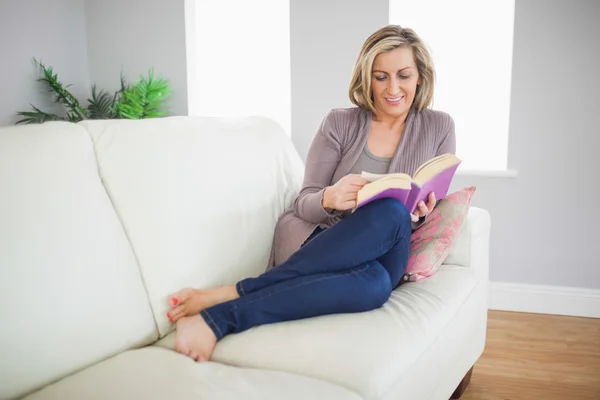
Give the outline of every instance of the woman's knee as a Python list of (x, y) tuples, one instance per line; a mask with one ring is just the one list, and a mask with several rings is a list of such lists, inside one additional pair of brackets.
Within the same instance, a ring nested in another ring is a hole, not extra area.
[(376, 213), (380, 214), (381, 218), (390, 222), (401, 228), (410, 230), (411, 226), (411, 218), (410, 213), (405, 205), (398, 200), (391, 198), (385, 198), (374, 201)]
[(335, 312), (367, 312), (381, 307), (390, 297), (392, 290), (392, 286), (390, 278), (387, 272), (378, 261), (374, 261), (360, 267), (356, 267), (351, 275), (353, 279), (345, 284), (345, 294), (341, 297), (338, 295), (335, 302), (336, 306)]
[(381, 307), (390, 298), (392, 291), (392, 283), (389, 274), (381, 264), (377, 261), (369, 262), (369, 269), (364, 290), (365, 296), (365, 305), (367, 309), (375, 309)]

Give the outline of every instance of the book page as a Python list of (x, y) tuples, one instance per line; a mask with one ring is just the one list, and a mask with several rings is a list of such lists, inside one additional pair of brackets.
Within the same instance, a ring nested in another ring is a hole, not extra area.
[(424, 167), (420, 168), (417, 172), (414, 177), (414, 181), (417, 185), (421, 187), (429, 180), (443, 171), (454, 167), (459, 164), (460, 164), (461, 160), (454, 155), (446, 154), (447, 155), (440, 156), (430, 160), (435, 162), (427, 162)]
[(409, 175), (400, 173), (388, 174), (376, 174), (363, 171), (361, 174), (361, 178), (362, 177), (367, 180), (367, 181), (372, 182), (385, 178), (389, 178), (398, 177), (398, 178), (411, 180), (411, 178)]
[(415, 171), (414, 175), (415, 179), (420, 173), (422, 171), (432, 165), (443, 159), (447, 158), (450, 154), (445, 154), (438, 156), (431, 159), (427, 161), (423, 164)]
[(408, 175), (404, 174), (387, 174), (381, 178), (367, 184), (360, 189), (357, 194), (357, 204), (360, 204), (367, 200), (385, 197), (393, 197), (405, 202), (412, 188), (412, 181)]

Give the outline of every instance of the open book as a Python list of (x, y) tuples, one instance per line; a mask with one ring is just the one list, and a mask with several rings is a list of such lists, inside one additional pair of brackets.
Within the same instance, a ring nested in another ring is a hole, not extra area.
[(370, 182), (358, 191), (357, 198), (357, 206), (353, 211), (375, 200), (382, 198), (395, 198), (402, 202), (412, 214), (422, 199), (427, 205), (429, 193), (434, 191), (437, 202), (446, 196), (453, 177), (461, 161), (457, 156), (450, 154), (444, 154), (429, 160), (418, 168), (413, 177), (402, 173), (385, 174), (381, 175), (364, 172), (360, 175)]

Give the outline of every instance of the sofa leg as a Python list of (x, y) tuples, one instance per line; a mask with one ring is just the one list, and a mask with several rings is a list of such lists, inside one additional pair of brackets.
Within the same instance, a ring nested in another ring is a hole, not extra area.
[(463, 394), (467, 388), (470, 382), (472, 373), (473, 371), (473, 366), (467, 373), (462, 380), (452, 395), (450, 399), (455, 400), (460, 399), (460, 398)]

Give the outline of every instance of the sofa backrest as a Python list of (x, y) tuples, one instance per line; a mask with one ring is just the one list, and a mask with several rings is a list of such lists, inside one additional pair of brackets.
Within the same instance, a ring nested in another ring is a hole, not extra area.
[(122, 225), (100, 180), (94, 151), (89, 134), (82, 126), (64, 122), (51, 122), (41, 125), (7, 127), (0, 130), (0, 399), (18, 397), (75, 371), (127, 349), (152, 343), (158, 335), (136, 259)]
[(86, 121), (80, 123), (90, 134), (94, 142), (100, 175), (135, 252), (161, 337), (175, 329), (167, 320), (170, 294), (186, 287), (209, 288), (234, 283), (241, 278), (261, 274), (266, 268), (277, 218), (289, 207), (300, 189), (304, 165), (291, 142), (277, 123), (265, 118), (222, 119), (217, 118), (169, 117), (137, 121), (128, 120)]

